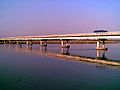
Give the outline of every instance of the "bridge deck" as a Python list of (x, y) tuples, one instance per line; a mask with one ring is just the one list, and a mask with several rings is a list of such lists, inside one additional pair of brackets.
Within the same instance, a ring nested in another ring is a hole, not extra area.
[(96, 39), (116, 39), (114, 40), (118, 39), (117, 40), (119, 39), (120, 41), (120, 32), (102, 32), (100, 33), (84, 33), (72, 34), (68, 34), (54, 35), (49, 35), (35, 36), (22, 36), (12, 37), (0, 38), (0, 40), (60, 40), (64, 39), (71, 40), (78, 40), (76, 39), (80, 40), (87, 39), (87, 40)]

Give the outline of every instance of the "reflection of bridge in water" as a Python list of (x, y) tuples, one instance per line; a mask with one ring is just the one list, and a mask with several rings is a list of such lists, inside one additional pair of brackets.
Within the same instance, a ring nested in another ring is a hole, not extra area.
[(107, 60), (107, 57), (105, 55), (106, 50), (97, 50), (96, 53), (96, 58), (104, 60)]
[(106, 51), (104, 50), (97, 50), (96, 53), (96, 58), (83, 56), (75, 55), (71, 55), (69, 51), (69, 48), (61, 48), (60, 53), (55, 53), (49, 51), (49, 49), (48, 51), (46, 47), (39, 47), (39, 50), (38, 48), (36, 49), (35, 50), (33, 46), (24, 45), (26, 46), (18, 45), (12, 45), (8, 44), (7, 46), (6, 44), (7, 48), (9, 48), (14, 49), (18, 51), (19, 52), (23, 52), (32, 54), (37, 55), (39, 55), (51, 57), (56, 57), (65, 59), (75, 61), (81, 61), (94, 63), (106, 65), (119, 66), (120, 66), (120, 61), (116, 60), (111, 60), (107, 59), (106, 55), (105, 57), (105, 53)]

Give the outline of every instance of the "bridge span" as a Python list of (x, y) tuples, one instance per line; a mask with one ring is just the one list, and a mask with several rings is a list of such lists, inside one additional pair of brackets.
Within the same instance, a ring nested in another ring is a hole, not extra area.
[(105, 41), (110, 40), (120, 40), (120, 32), (100, 32), (98, 33), (83, 33), (73, 34), (69, 34), (53, 35), (49, 35), (33, 36), (22, 36), (10, 37), (0, 38), (0, 42), (4, 44), (8, 43), (11, 44), (11, 43), (14, 44), (22, 44), (22, 42), (24, 42), (29, 45), (30, 45), (34, 44), (31, 42), (36, 41), (38, 41), (41, 46), (43, 46), (47, 47), (47, 41), (52, 41), (57, 40), (61, 41), (61, 47), (64, 48), (70, 48), (70, 46), (69, 41), (72, 40), (96, 40), (96, 49), (100, 50), (103, 49), (101, 50), (106, 50), (109, 48), (105, 47)]

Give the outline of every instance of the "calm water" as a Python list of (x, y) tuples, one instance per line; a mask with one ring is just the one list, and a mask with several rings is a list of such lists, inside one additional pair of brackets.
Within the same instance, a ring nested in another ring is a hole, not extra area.
[(99, 53), (99, 57), (103, 57), (107, 59), (116, 60), (120, 61), (120, 53), (119, 55), (120, 49), (120, 44), (108, 44), (109, 50), (107, 51), (101, 51), (99, 52), (95, 50), (95, 44), (81, 44), (77, 45), (71, 45), (71, 47), (69, 51), (65, 50), (64, 51), (60, 49), (60, 45), (48, 45), (48, 47), (46, 51), (43, 49), (45, 48), (40, 48), (39, 45), (33, 45), (33, 47), (28, 47), (25, 45), (21, 46), (11, 45), (0, 45), (0, 90), (120, 90), (120, 68), (116, 67), (107, 66), (96, 64), (89, 63), (85, 62), (78, 62), (70, 61), (66, 59), (62, 58), (64, 59), (53, 57), (47, 56), (44, 52), (62, 53), (66, 53), (72, 55), (77, 55), (91, 57), (97, 57), (97, 53)]

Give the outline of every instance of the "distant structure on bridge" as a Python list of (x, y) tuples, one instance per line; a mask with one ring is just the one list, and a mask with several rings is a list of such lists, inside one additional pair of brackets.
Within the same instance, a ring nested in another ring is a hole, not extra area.
[(109, 32), (106, 30), (95, 30), (94, 33), (98, 33), (105, 32)]

